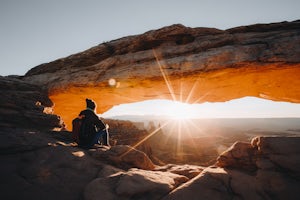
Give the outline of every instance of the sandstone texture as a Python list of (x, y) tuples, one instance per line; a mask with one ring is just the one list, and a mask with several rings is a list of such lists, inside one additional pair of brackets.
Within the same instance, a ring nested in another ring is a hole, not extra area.
[(164, 196), (168, 194), (172, 189), (188, 180), (185, 176), (183, 176), (168, 172), (152, 171), (148, 171), (137, 169), (131, 169), (125, 173), (121, 173), (113, 174), (108, 177), (102, 178), (104, 177), (98, 178), (89, 183), (86, 188), (84, 194), (85, 199), (90, 200), (95, 200), (101, 198), (109, 200), (120, 199), (146, 199), (159, 199)]
[[(193, 103), (208, 101), (222, 101), (247, 96), (258, 96), (264, 98), (300, 103), (299, 82), (299, 58), (300, 46), (299, 21), (270, 24), (263, 24), (236, 28), (223, 31), (205, 28), (188, 28), (181, 25), (175, 25), (136, 36), (132, 36), (105, 43), (81, 53), (33, 68), (23, 77), (12, 76), (0, 78), (1, 99), (0, 104), (0, 199), (106, 199), (121, 200), (144, 199), (181, 199), (223, 199), (299, 199), (300, 193), (300, 137), (254, 137), (251, 142), (238, 141), (220, 155), (215, 164), (208, 167), (193, 165), (159, 164), (134, 144), (140, 139), (126, 143), (126, 137), (114, 135), (112, 147), (97, 146), (88, 150), (79, 148), (72, 140), (70, 132), (65, 129), (62, 117), (67, 123), (84, 107), (84, 98), (89, 97), (95, 99), (103, 111), (116, 104), (159, 98), (182, 100)], [(132, 127), (129, 123), (122, 127)]]
[(238, 142), (226, 151), (220, 155), (215, 166), (209, 167), (204, 169), (201, 174), (172, 191), (169, 195), (164, 198), (173, 200), (180, 199), (257, 199), (298, 199), (299, 195), (300, 179), (299, 180), (300, 164), (299, 154), (300, 148), (300, 137), (258, 137), (253, 139), (251, 143)]
[[(50, 113), (52, 102), (48, 99), (46, 93), (39, 87), (25, 82), (16, 77), (1, 77), (1, 82), (6, 86), (1, 88), (6, 99), (1, 101), (0, 157), (1, 163), (0, 172), (1, 180), (0, 184), (1, 190), (0, 199), (110, 199), (116, 200), (143, 199), (228, 199), (298, 199), (300, 183), (300, 161), (299, 157), (300, 149), (300, 137), (256, 137), (250, 142), (237, 142), (219, 156), (215, 165), (207, 167), (203, 167), (195, 165), (181, 165), (169, 164), (157, 166), (144, 152), (127, 145), (124, 137), (117, 136), (113, 137), (117, 142), (111, 148), (99, 147), (88, 150), (78, 148), (72, 140), (70, 132), (61, 130), (63, 125), (59, 117)], [(129, 122), (121, 126), (118, 120), (114, 126), (131, 128)], [(133, 137), (137, 130), (133, 129), (133, 134), (129, 138)], [(19, 112), (30, 113), (30, 115), (23, 115)], [(136, 140), (132, 140), (130, 144), (135, 144)], [(36, 101), (42, 102), (36, 105)]]
[(93, 157), (100, 159), (106, 160), (112, 162), (112, 164), (119, 167), (120, 168), (129, 168), (136, 167), (142, 169), (149, 170), (153, 170), (155, 167), (151, 160), (148, 157), (145, 153), (126, 145), (118, 145), (113, 147), (108, 151), (97, 151), (93, 153)]
[(179, 24), (150, 31), (140, 35), (130, 36), (104, 43), (82, 52), (48, 63), (40, 65), (27, 72), (23, 79), (33, 84), (37, 84), (48, 90), (50, 99), (55, 103), (54, 112), (63, 118), (68, 128), (72, 119), (78, 115), (78, 111), (86, 106), (84, 100), (87, 97), (94, 99), (98, 105), (98, 112), (102, 113), (115, 105), (153, 99), (169, 99), (191, 103), (212, 102), (220, 102), (247, 96), (251, 96), (274, 100), (300, 103), (300, 45), (300, 21), (267, 24), (259, 24), (234, 28), (226, 30), (219, 30), (211, 28), (190, 28)]
[(47, 91), (43, 89), (39, 86), (31, 84), (21, 80), (16, 77), (0, 77), (0, 89), (1, 93), (0, 106), (0, 123), (1, 127), (35, 127), (48, 129), (51, 128), (62, 128), (63, 124), (60, 117), (53, 114), (53, 102), (49, 99)]
[[(107, 148), (101, 147), (88, 150), (78, 148), (72, 141), (69, 131), (43, 131), (31, 129), (11, 128), (5, 128), (0, 130), (1, 138), (0, 148), (1, 170), (1, 199), (101, 199), (123, 200), (136, 199), (176, 199), (290, 199), (298, 199), (300, 183), (299, 158), (299, 137), (258, 137), (253, 139), (251, 143), (240, 145), (235, 144), (220, 156), (215, 166), (205, 167), (190, 165), (178, 165), (170, 164), (162, 166), (153, 165), (150, 159), (142, 152), (124, 145)], [(128, 149), (132, 152), (124, 154)]]

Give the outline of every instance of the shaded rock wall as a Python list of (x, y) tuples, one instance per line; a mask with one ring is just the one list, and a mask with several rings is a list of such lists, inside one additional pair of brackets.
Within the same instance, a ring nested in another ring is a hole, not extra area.
[(56, 128), (63, 128), (63, 123), (59, 116), (53, 114), (53, 102), (49, 99), (47, 91), (39, 86), (31, 84), (13, 77), (0, 77), (0, 90), (1, 94), (0, 103), (0, 127), (24, 127), (49, 129)]
[(55, 104), (55, 113), (59, 114), (69, 126), (71, 121), (85, 105), (84, 101), (86, 97), (93, 98), (99, 105), (98, 112), (102, 113), (115, 105), (151, 99), (170, 99), (192, 103), (225, 101), (246, 96), (252, 96), (279, 101), (300, 103), (300, 45), (300, 21), (269, 24), (261, 24), (230, 29), (224, 31), (210, 28), (190, 28), (179, 25), (175, 25), (156, 30), (150, 31), (140, 35), (126, 37), (101, 44), (85, 51), (77, 54), (35, 67), (28, 72), (23, 79), (27, 81), (45, 87), (49, 92), (50, 98)]
[[(67, 200), (81, 199), (83, 189), (88, 183), (94, 179), (102, 166), (97, 165), (94, 160), (87, 156), (78, 149), (65, 145), (60, 145), (55, 142), (61, 141), (58, 136), (59, 133), (34, 130), (34, 128), (30, 129), (14, 128), (1, 128), (0, 133), (0, 156), (1, 164), (0, 169), (1, 180), (0, 184), (1, 188), (0, 199), (43, 199), (47, 200), (56, 199), (69, 199)], [(66, 136), (63, 136), (65, 141)]]

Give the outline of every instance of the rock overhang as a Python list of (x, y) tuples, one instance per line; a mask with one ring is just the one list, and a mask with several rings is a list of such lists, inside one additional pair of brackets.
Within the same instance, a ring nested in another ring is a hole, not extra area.
[[(189, 102), (187, 103), (220, 102), (247, 96), (251, 96), (280, 101), (300, 103), (300, 21), (279, 23), (255, 25), (230, 29), (225, 31), (205, 28), (188, 28), (181, 25), (175, 25), (157, 30), (147, 32), (141, 35), (127, 37), (101, 44), (86, 51), (33, 68), (25, 75), (24, 80), (43, 86), (48, 90), (50, 99), (55, 103), (55, 113), (62, 116), (69, 128), (73, 118), (77, 116), (80, 110), (85, 108), (85, 98), (92, 98), (98, 103), (98, 112), (103, 113), (115, 105), (153, 99), (168, 99)], [(109, 85), (111, 79), (115, 80), (115, 84)]]

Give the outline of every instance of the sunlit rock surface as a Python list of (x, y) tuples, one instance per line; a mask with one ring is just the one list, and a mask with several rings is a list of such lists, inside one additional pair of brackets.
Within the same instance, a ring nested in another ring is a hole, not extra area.
[(300, 178), (300, 159), (299, 155), (300, 151), (300, 137), (281, 137), (257, 137), (253, 139), (251, 143), (241, 142), (237, 142), (224, 152), (218, 157), (216, 165), (220, 167), (227, 168), (232, 168), (243, 169), (247, 171), (266, 170), (274, 170), (279, 169), (289, 174), (294, 177)]
[(121, 172), (114, 174), (107, 177), (101, 177), (94, 180), (85, 187), (84, 196), (86, 200), (109, 199), (121, 199), (125, 200), (136, 199), (143, 199), (147, 200), (160, 199), (173, 189), (179, 185), (187, 181), (189, 179), (184, 176), (168, 172), (152, 171), (147, 171), (139, 169), (131, 169), (126, 172)]
[(253, 139), (251, 144), (238, 142), (226, 151), (220, 155), (216, 164), (217, 167), (209, 167), (205, 169), (196, 177), (177, 188), (163, 199), (170, 199), (174, 200), (185, 199), (234, 199), (295, 199), (299, 199), (300, 178), (299, 180), (300, 166), (299, 154), (300, 148), (300, 137), (258, 137)]
[(103, 150), (93, 152), (92, 156), (98, 159), (100, 159), (108, 161), (108, 163), (112, 164), (120, 168), (125, 168), (127, 169), (135, 167), (142, 169), (149, 170), (153, 170), (155, 167), (151, 160), (149, 158), (145, 153), (126, 145), (117, 145), (106, 151), (101, 151)]
[(251, 144), (244, 142), (236, 142), (227, 150), (220, 155), (217, 161), (217, 165), (221, 167), (242, 168), (242, 167), (247, 170), (251, 171), (255, 171), (256, 169), (255, 160), (254, 162), (255, 156), (255, 152), (256, 154), (255, 148), (252, 147)]
[(199, 103), (207, 101), (214, 102), (220, 102), (247, 96), (252, 96), (279, 101), (294, 102), (300, 103), (300, 21), (269, 24), (260, 24), (229, 29), (224, 31), (211, 28), (190, 28), (180, 25), (174, 25), (157, 30), (150, 31), (140, 35), (126, 37), (101, 44), (85, 51), (49, 63), (43, 64), (32, 69), (25, 75), (24, 80), (45, 87), (49, 92), (50, 98), (55, 104), (55, 113), (62, 116), (69, 128), (73, 118), (78, 115), (79, 110), (85, 107), (85, 97), (93, 98), (98, 104), (98, 112), (102, 113), (115, 105), (151, 99), (170, 99), (192, 103)]

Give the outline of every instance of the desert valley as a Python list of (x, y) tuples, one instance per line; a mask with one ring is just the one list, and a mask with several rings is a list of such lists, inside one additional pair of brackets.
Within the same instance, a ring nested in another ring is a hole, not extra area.
[[(300, 137), (300, 118), (232, 118), (191, 119), (177, 120), (171, 119), (165, 116), (119, 116), (114, 119), (104, 119), (111, 127), (110, 132), (113, 140), (115, 139), (117, 144), (128, 144), (137, 148), (145, 152), (150, 157), (154, 157), (153, 160), (157, 160), (159, 164), (166, 163), (181, 164), (192, 164), (204, 166), (213, 165), (220, 154), (226, 150), (237, 141), (250, 142), (253, 138), (261, 136), (275, 137), (277, 136), (296, 137)], [(150, 135), (151, 137), (139, 144), (139, 142)]]

